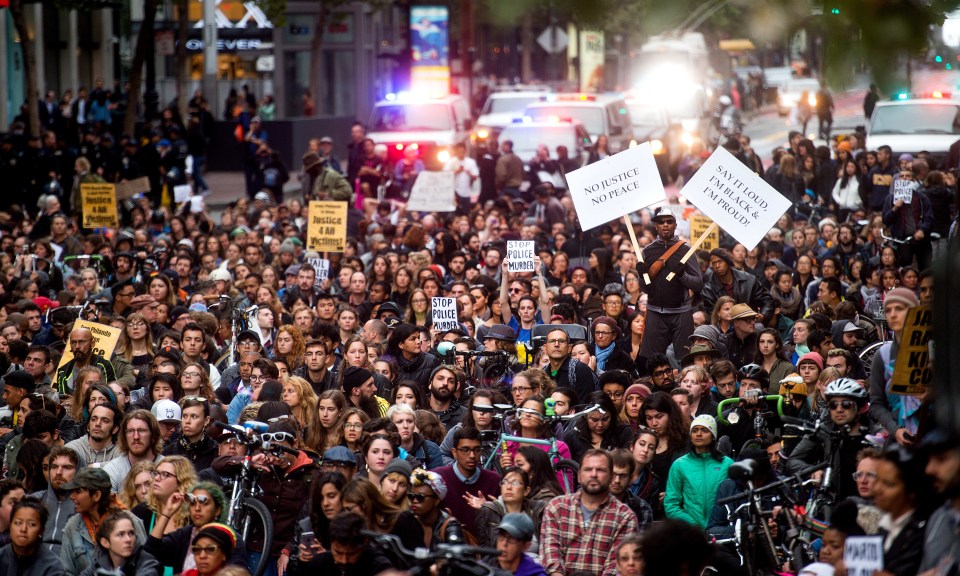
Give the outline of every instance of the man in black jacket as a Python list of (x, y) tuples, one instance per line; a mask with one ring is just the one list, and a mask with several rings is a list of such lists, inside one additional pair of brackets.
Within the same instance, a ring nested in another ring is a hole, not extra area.
[(691, 311), (690, 291), (699, 292), (703, 286), (703, 280), (696, 258), (691, 258), (684, 264), (680, 262), (688, 249), (684, 244), (670, 256), (656, 275), (650, 275), (651, 269), (656, 261), (662, 258), (673, 245), (681, 241), (675, 234), (677, 225), (675, 216), (668, 209), (661, 207), (655, 210), (652, 219), (656, 226), (658, 238), (643, 250), (643, 261), (638, 264), (638, 270), (645, 281), (648, 276), (651, 282), (644, 287), (648, 297), (646, 324), (640, 355), (648, 359), (655, 354), (666, 352), (669, 345), (673, 343), (675, 356), (681, 356), (687, 351), (688, 339), (694, 329)]
[(732, 256), (726, 249), (716, 248), (710, 252), (710, 264), (712, 271), (703, 286), (702, 296), (706, 310), (712, 310), (719, 297), (725, 295), (731, 296), (735, 302), (749, 305), (752, 309), (757, 310), (763, 317), (762, 322), (766, 325), (772, 317), (775, 311), (775, 304), (768, 291), (764, 290), (758, 278), (749, 273), (735, 269)]

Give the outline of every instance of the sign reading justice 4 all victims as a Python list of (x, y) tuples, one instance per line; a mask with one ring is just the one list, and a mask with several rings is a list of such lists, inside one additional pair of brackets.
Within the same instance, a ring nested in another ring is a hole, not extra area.
[(683, 188), (682, 193), (687, 199), (749, 250), (753, 249), (791, 206), (791, 202), (769, 185), (755, 173), (721, 146), (705, 162)]
[(650, 144), (646, 142), (567, 174), (566, 179), (575, 206), (581, 229), (585, 231), (664, 200), (666, 196)]

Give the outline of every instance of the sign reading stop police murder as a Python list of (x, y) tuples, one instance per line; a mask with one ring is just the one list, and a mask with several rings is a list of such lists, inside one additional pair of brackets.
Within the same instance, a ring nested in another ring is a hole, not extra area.
[(425, 212), (453, 212), (456, 208), (455, 201), (454, 182), (455, 174), (451, 171), (431, 172), (423, 171), (418, 176), (411, 190), (406, 209), (410, 211)]
[(666, 196), (649, 142), (644, 143), (567, 174), (567, 182), (582, 230), (586, 231), (656, 203), (664, 201)]
[(535, 272), (535, 267), (534, 257), (535, 255), (534, 241), (507, 241), (508, 272)]
[(914, 190), (917, 186), (915, 182), (908, 180), (899, 179), (894, 181), (893, 186), (893, 200), (896, 201), (901, 200), (908, 204), (912, 202), (913, 194)]
[(929, 347), (933, 337), (933, 316), (931, 306), (917, 306), (908, 310), (892, 377), (889, 391), (893, 393), (918, 396), (923, 394), (932, 382), (933, 375)]
[[(689, 217), (690, 233), (690, 238), (695, 239), (700, 238), (707, 230), (713, 222), (710, 218), (703, 216), (692, 215)], [(709, 251), (719, 247), (719, 229), (714, 229), (700, 245), (700, 249)]]
[(726, 150), (720, 146), (705, 162), (683, 188), (683, 195), (693, 204), (749, 250), (753, 250), (791, 205), (791, 201), (784, 197)]
[(457, 313), (456, 302), (455, 298), (432, 297), (432, 310), (433, 328), (438, 332), (443, 332), (459, 328), (460, 326)]
[[(122, 329), (84, 320), (78, 320), (73, 325), (74, 329), (81, 328), (85, 328), (89, 330), (93, 336), (92, 349), (92, 354), (101, 356), (108, 360), (112, 357), (113, 352), (118, 342)], [(73, 353), (69, 341), (61, 357), (58, 368), (62, 367), (68, 362), (73, 359)]]
[(82, 212), (83, 218), (82, 227), (90, 229), (97, 228), (119, 228), (116, 192), (115, 185), (107, 183), (87, 183), (81, 185)]
[(337, 201), (310, 201), (309, 206), (309, 216), (307, 234), (307, 244), (308, 250), (320, 252), (343, 252), (345, 248), (347, 221), (347, 202)]
[(859, 536), (855, 537), (847, 537), (845, 541), (843, 558), (848, 576), (872, 576), (877, 571), (883, 571), (883, 538), (879, 536)]

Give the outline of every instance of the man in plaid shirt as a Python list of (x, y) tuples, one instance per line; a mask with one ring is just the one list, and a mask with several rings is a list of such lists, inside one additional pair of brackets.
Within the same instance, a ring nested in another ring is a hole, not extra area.
[(580, 490), (572, 494), (556, 497), (547, 504), (543, 514), (541, 526), (541, 563), (550, 576), (571, 576), (582, 574), (612, 576), (616, 570), (616, 551), (624, 537), (638, 532), (637, 518), (629, 508), (610, 494), (611, 477), (613, 465), (611, 456), (604, 450), (590, 449), (583, 456), (579, 473)]

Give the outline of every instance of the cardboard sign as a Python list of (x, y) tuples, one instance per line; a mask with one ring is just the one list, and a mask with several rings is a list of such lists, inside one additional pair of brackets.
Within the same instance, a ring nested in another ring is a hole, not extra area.
[(329, 272), (330, 262), (328, 259), (316, 258), (308, 258), (307, 263), (315, 270), (315, 279), (314, 286), (319, 288), (323, 282), (329, 278)]
[(749, 250), (757, 246), (770, 229), (791, 206), (792, 203), (721, 146), (707, 160), (683, 188), (683, 193), (688, 200)]
[[(101, 356), (109, 361), (111, 358), (120, 336), (122, 329), (84, 320), (77, 320), (73, 325), (73, 329), (80, 328), (87, 328), (91, 333), (93, 337), (92, 354)], [(58, 368), (62, 367), (68, 362), (73, 359), (73, 353), (69, 341), (61, 357)]]
[(418, 176), (411, 190), (407, 205), (407, 211), (428, 212), (453, 212), (456, 208), (454, 185), (455, 173), (450, 171), (434, 172), (423, 171)]
[(119, 228), (115, 185), (107, 183), (87, 183), (81, 185), (82, 211), (82, 227), (87, 229), (102, 228)]
[(347, 230), (347, 202), (341, 201), (309, 201), (309, 207), (307, 237), (307, 249), (311, 251), (324, 252), (344, 252)]
[(847, 570), (847, 576), (873, 576), (874, 572), (883, 570), (883, 536), (849, 536), (845, 541), (843, 560)]
[(666, 196), (649, 142), (644, 143), (567, 174), (566, 179), (582, 230), (586, 231), (656, 203), (664, 201)]
[(918, 306), (909, 309), (907, 315), (890, 385), (889, 392), (898, 394), (918, 396), (924, 393), (928, 385), (932, 384), (933, 376), (933, 365), (930, 358), (930, 347), (934, 333), (933, 328), (933, 312), (930, 306)]
[(460, 326), (457, 313), (456, 301), (454, 298), (436, 297), (432, 297), (432, 310), (433, 328), (438, 332), (443, 332), (459, 328)]
[(132, 180), (120, 182), (116, 184), (116, 195), (118, 200), (124, 200), (132, 197), (136, 195), (150, 192), (151, 188), (149, 177), (142, 177)]
[[(690, 238), (695, 239), (699, 238), (703, 235), (713, 222), (711, 219), (705, 216), (693, 215), (689, 217)], [(709, 251), (719, 247), (720, 232), (715, 228), (703, 241), (700, 245), (700, 249)]]
[(907, 204), (911, 204), (913, 197), (913, 193), (917, 186), (916, 182), (899, 179), (893, 182), (893, 201), (903, 200)]
[(535, 264), (534, 260), (535, 254), (535, 250), (534, 241), (507, 241), (508, 272), (535, 272)]

